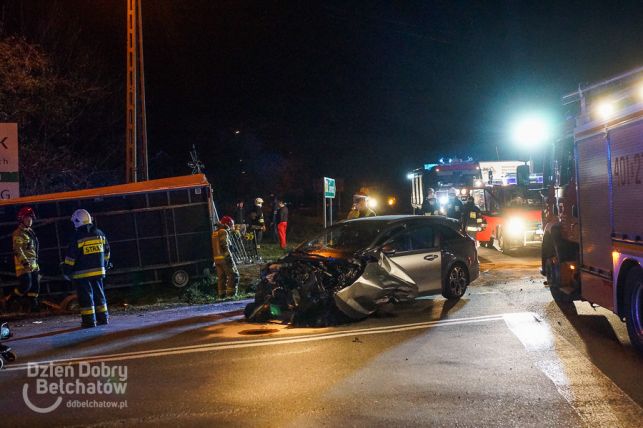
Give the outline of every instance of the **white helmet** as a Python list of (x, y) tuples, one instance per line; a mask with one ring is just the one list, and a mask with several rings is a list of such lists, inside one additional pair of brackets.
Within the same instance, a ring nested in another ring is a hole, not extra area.
[(256, 198), (255, 201), (255, 205), (262, 205), (264, 202), (262, 198)]
[(84, 209), (78, 209), (71, 215), (71, 220), (74, 225), (76, 229), (84, 225), (91, 224), (92, 222), (92, 218), (88, 211)]

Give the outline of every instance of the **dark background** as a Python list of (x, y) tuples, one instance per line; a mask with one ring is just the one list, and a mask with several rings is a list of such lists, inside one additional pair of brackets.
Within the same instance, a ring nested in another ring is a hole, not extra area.
[[(407, 171), (443, 156), (494, 159), (526, 158), (526, 152), (511, 145), (506, 132), (513, 117), (523, 110), (542, 109), (562, 119), (559, 97), (576, 89), (580, 84), (606, 78), (643, 64), (641, 48), (643, 8), (639, 2), (551, 1), (528, 2), (510, 1), (324, 1), (320, 2), (284, 1), (143, 0), (145, 63), (151, 172), (153, 177), (187, 173), (188, 150), (195, 143), (219, 198), (228, 201), (276, 192), (296, 201), (311, 201), (313, 179), (323, 176), (343, 178), (347, 195), (366, 184), (377, 185), (405, 197), (408, 192)], [(38, 24), (57, 16), (53, 25), (77, 28), (105, 72), (116, 84), (113, 91), (114, 103), (124, 109), (125, 0), (9, 1), (1, 2), (5, 31), (33, 35)], [(113, 131), (123, 133), (121, 123)]]

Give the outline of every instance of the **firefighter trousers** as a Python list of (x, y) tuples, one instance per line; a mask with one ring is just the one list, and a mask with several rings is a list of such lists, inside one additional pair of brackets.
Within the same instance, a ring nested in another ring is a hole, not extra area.
[(236, 295), (240, 277), (239, 273), (236, 267), (230, 258), (215, 264), (217, 275), (217, 288), (219, 298), (228, 297), (232, 297)]
[(38, 297), (40, 289), (39, 276), (39, 271), (32, 272), (23, 274), (18, 277), (19, 282), (18, 286), (14, 290), (14, 294), (19, 297), (25, 296), (32, 299), (36, 299)]
[(97, 323), (102, 324), (106, 324), (109, 316), (108, 311), (106, 298), (105, 296), (102, 277), (88, 277), (90, 278), (74, 279), (81, 315), (83, 326), (92, 325)]

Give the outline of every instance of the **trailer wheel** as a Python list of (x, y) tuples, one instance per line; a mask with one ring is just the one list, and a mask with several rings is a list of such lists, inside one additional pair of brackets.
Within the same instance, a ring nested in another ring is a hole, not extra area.
[(170, 279), (173, 286), (178, 288), (182, 288), (188, 285), (190, 278), (188, 272), (184, 270), (180, 269), (172, 272)]
[(639, 265), (630, 270), (627, 276), (625, 284), (625, 314), (628, 333), (633, 347), (639, 352), (643, 353), (643, 270)]

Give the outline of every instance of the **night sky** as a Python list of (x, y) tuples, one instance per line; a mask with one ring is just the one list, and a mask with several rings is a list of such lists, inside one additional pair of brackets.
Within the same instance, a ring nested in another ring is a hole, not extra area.
[[(192, 142), (198, 146), (212, 176), (221, 144), (234, 144), (233, 130), (250, 133), (265, 147), (302, 160), (314, 176), (345, 177), (349, 190), (364, 182), (381, 181), (404, 186), (407, 171), (443, 156), (472, 156), (478, 159), (494, 159), (497, 145), (502, 159), (525, 155), (511, 147), (506, 133), (510, 119), (520, 111), (535, 108), (556, 111), (560, 96), (575, 89), (581, 83), (603, 79), (643, 64), (642, 38), (643, 6), (640, 2), (542, 1), (407, 1), (403, 2), (329, 1), (319, 2), (299, 1), (143, 0), (147, 98), (150, 153), (162, 151), (178, 162), (177, 170), (182, 170)], [(96, 57), (108, 64), (115, 76), (124, 76), (125, 0), (74, 1), (59, 1), (81, 27), (87, 41), (96, 47)], [(30, 16), (41, 10), (27, 1)]]

